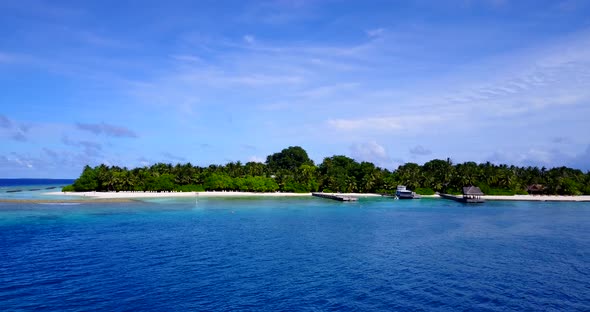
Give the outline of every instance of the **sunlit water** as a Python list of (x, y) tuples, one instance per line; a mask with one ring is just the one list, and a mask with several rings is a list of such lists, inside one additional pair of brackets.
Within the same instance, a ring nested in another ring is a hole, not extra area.
[(357, 203), (344, 203), (314, 198), (259, 199), (205, 199), (155, 200), (147, 202), (112, 204), (50, 205), (36, 204), (0, 204), (0, 310), (148, 310), (159, 311), (182, 310), (356, 310), (503, 311), (508, 310), (531, 311), (589, 311), (590, 304), (590, 203), (493, 203), (471, 206), (443, 200), (394, 201), (390, 199), (362, 199)]

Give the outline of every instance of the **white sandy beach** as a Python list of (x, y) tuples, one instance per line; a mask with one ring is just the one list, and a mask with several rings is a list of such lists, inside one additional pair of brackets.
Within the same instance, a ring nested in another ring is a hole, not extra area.
[[(553, 195), (496, 195), (485, 195), (481, 197), (486, 200), (493, 201), (538, 201), (543, 202), (543, 201), (566, 202), (590, 202), (590, 195), (571, 196)], [(437, 198), (441, 197), (438, 195), (423, 196), (421, 197)]]
[(547, 195), (524, 195), (502, 196), (486, 195), (481, 197), (487, 200), (510, 201), (558, 201), (579, 202), (583, 202), (590, 201), (590, 195), (574, 196)]
[(298, 197), (311, 196), (311, 193), (266, 193), (244, 192), (217, 192), (213, 191), (211, 192), (53, 192), (45, 193), (45, 195), (55, 195), (64, 196), (83, 197), (95, 199), (125, 199), (158, 198), (172, 198), (195, 197), (251, 197), (255, 196), (272, 197)]
[[(310, 197), (312, 193), (285, 193), (277, 192), (267, 193), (245, 192), (221, 192), (211, 191), (209, 192), (115, 192), (49, 192), (43, 194), (48, 195), (80, 197), (92, 199), (130, 199), (153, 198), (172, 198), (195, 197), (215, 197), (219, 198), (236, 197)], [(577, 202), (590, 201), (590, 195), (576, 196), (542, 195), (526, 195), (500, 196), (486, 195), (482, 198), (492, 201), (562, 201)], [(324, 193), (343, 196), (366, 197), (381, 197), (381, 194), (363, 193)], [(437, 195), (423, 195), (422, 198), (441, 198)]]
[[(221, 192), (211, 191), (209, 192), (54, 192), (44, 193), (44, 195), (52, 195), (82, 197), (94, 199), (114, 199), (167, 198), (200, 197), (310, 197), (313, 193), (285, 193), (277, 192), (267, 193), (245, 192)], [(382, 195), (378, 194), (345, 193), (344, 193), (325, 193), (345, 196), (368, 197), (378, 197)]]

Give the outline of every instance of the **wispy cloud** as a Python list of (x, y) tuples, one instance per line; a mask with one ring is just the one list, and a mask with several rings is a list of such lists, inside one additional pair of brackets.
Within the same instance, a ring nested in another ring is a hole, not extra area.
[(427, 149), (421, 145), (416, 145), (418, 146), (413, 147), (409, 150), (410, 154), (418, 156), (423, 156), (432, 154), (432, 151), (428, 149)]
[(385, 29), (383, 28), (374, 28), (376, 29), (371, 29), (366, 31), (367, 36), (372, 38), (373, 37), (377, 37), (381, 35), (385, 32)]
[(8, 129), (12, 128), (12, 121), (3, 115), (0, 115), (0, 128), (3, 128)]
[(181, 156), (175, 155), (171, 153), (167, 152), (163, 152), (162, 154), (165, 158), (167, 161), (184, 162), (186, 161), (186, 158)]
[(40, 153), (13, 152), (2, 155), (0, 153), (0, 176), (33, 177), (72, 178), (78, 176), (84, 165), (97, 165), (101, 160), (100, 158), (68, 150), (57, 150), (45, 147), (40, 150)]
[[(344, 7), (329, 1), (270, 1), (224, 5), (223, 14), (210, 16), (210, 3), (194, 2), (139, 12), (146, 21), (157, 15), (158, 23), (138, 23), (128, 32), (118, 32), (130, 22), (98, 15), (101, 10), (70, 9), (46, 2), (0, 2), (0, 10), (19, 17), (18, 32), (4, 31), (12, 50), (0, 52), (0, 64), (4, 78), (32, 73), (31, 78), (49, 77), (38, 93), (30, 95), (16, 83), (6, 88), (7, 99), (20, 99), (0, 114), (0, 138), (6, 142), (5, 150), (20, 151), (20, 160), (27, 159), (36, 167), (36, 156), (27, 158), (33, 145), (19, 142), (52, 142), (38, 158), (59, 157), (54, 163), (74, 162), (73, 157), (85, 158), (88, 162), (137, 162), (138, 154), (154, 160), (161, 159), (163, 146), (187, 156), (217, 163), (221, 157), (244, 160), (260, 151), (280, 150), (286, 144), (305, 142), (318, 157), (340, 154), (346, 148), (358, 158), (384, 162), (399, 155), (380, 156), (381, 149), (406, 156), (429, 155), (436, 157), (470, 157), (477, 161), (497, 152), (494, 158), (517, 163), (535, 159), (540, 163), (561, 163), (590, 143), (583, 135), (560, 143), (552, 139), (590, 132), (586, 116), (590, 115), (590, 32), (583, 28), (585, 1), (567, 1), (538, 8), (506, 1), (496, 6), (494, 0), (407, 4), (402, 11), (376, 7), (361, 2)], [(69, 111), (66, 115), (42, 116), (44, 107), (32, 114), (19, 112), (13, 116), (30, 116), (30, 121), (9, 119), (19, 106), (49, 106), (56, 111)], [(100, 123), (72, 123), (68, 120), (88, 120), (87, 106), (106, 102), (93, 116)], [(99, 140), (112, 138), (138, 138), (118, 147)], [(105, 18), (106, 27), (83, 26), (78, 21)], [(435, 20), (423, 20), (423, 8), (445, 13)], [(457, 138), (479, 142), (468, 149), (455, 143)], [(558, 143), (566, 158), (560, 158), (550, 150)], [(121, 126), (119, 116), (140, 111)], [(487, 22), (473, 22), (473, 13), (481, 14)], [(257, 150), (248, 148), (243, 142), (256, 143)], [(196, 142), (215, 142), (215, 148)], [(440, 137), (448, 138), (450, 144), (441, 144)], [(72, 137), (60, 142), (63, 133)], [(68, 148), (69, 155), (55, 147)], [(138, 28), (150, 36), (133, 32)], [(154, 129), (155, 120), (163, 127)], [(264, 143), (252, 138), (265, 137)], [(197, 151), (192, 156), (188, 146)]]
[(550, 167), (555, 161), (558, 158), (562, 159), (562, 164), (565, 164), (564, 160), (573, 158), (573, 157), (562, 153), (556, 149), (551, 149), (531, 148), (523, 151), (503, 150), (497, 151), (491, 154), (486, 160), (496, 163), (507, 163), (524, 166), (543, 166)]
[(23, 142), (28, 141), (27, 133), (31, 126), (24, 124), (16, 122), (3, 115), (0, 114), (0, 135), (4, 135), (15, 141)]
[(17, 131), (19, 132), (16, 132), (10, 137), (16, 141), (24, 142), (28, 140), (26, 136), (25, 136), (23, 132)]
[(149, 166), (156, 163), (156, 162), (152, 160), (142, 156), (142, 157), (137, 158), (137, 162), (138, 162), (140, 166)]
[(250, 35), (245, 35), (244, 34), (243, 39), (246, 43), (251, 44), (255, 42), (255, 40), (254, 36)]
[(360, 161), (366, 161), (371, 162), (377, 165), (382, 167), (391, 169), (393, 164), (390, 157), (385, 148), (381, 145), (374, 141), (368, 141), (370, 142), (356, 143), (350, 146), (350, 151), (351, 155), (355, 160)]
[(105, 136), (116, 137), (125, 137), (136, 138), (139, 136), (135, 132), (125, 127), (113, 125), (102, 122), (103, 123), (90, 124), (92, 123), (76, 123), (77, 128), (81, 130), (90, 132), (97, 135), (104, 134)]
[(248, 7), (248, 8), (238, 19), (248, 23), (261, 23), (275, 25), (279, 25), (291, 23), (298, 21), (306, 20), (312, 18), (316, 15), (314, 10), (318, 3), (317, 1), (289, 0), (282, 0), (278, 1), (261, 1)]
[(253, 151), (256, 151), (257, 149), (257, 147), (253, 145), (247, 144), (243, 144), (241, 145), (242, 149)]
[[(174, 68), (160, 79), (150, 82), (141, 92), (147, 92), (146, 98), (160, 98), (184, 112), (181, 103), (190, 103), (191, 111), (199, 111), (199, 106), (218, 101), (209, 96), (212, 90), (232, 90), (232, 93), (245, 95), (240, 102), (262, 103), (253, 106), (271, 113), (275, 111), (317, 112), (316, 116), (324, 116), (325, 120), (315, 120), (304, 125), (322, 131), (325, 126), (329, 131), (321, 138), (328, 141), (345, 133), (357, 139), (377, 138), (381, 140), (392, 134), (426, 135), (434, 131), (442, 131), (457, 135), (464, 131), (477, 133), (492, 125), (503, 128), (501, 118), (524, 116), (523, 122), (530, 118), (527, 114), (541, 114), (544, 110), (556, 107), (581, 105), (590, 95), (585, 93), (588, 80), (584, 54), (575, 51), (584, 51), (586, 38), (583, 34), (566, 42), (569, 49), (566, 57), (550, 48), (543, 48), (506, 55), (499, 59), (486, 60), (471, 67), (461, 66), (441, 78), (434, 75), (403, 88), (385, 84), (372, 77), (383, 75), (394, 57), (390, 56), (391, 49), (397, 45), (396, 34), (380, 32), (380, 41), (369, 40), (352, 44), (329, 44), (287, 45), (258, 41), (254, 47), (243, 43), (233, 43), (231, 52), (225, 54), (222, 62), (199, 68)], [(516, 129), (517, 124), (506, 124), (505, 129)], [(224, 109), (233, 109), (240, 106), (228, 104)], [(200, 101), (190, 100), (196, 93)], [(250, 98), (252, 88), (258, 91)], [(295, 114), (288, 119), (299, 118)], [(403, 146), (407, 150), (415, 146)]]
[(99, 143), (90, 141), (80, 140), (73, 140), (68, 137), (69, 136), (64, 136), (63, 138), (62, 136), (62, 141), (65, 145), (72, 146), (80, 146), (88, 148), (100, 150), (102, 149), (102, 145)]
[(0, 158), (0, 168), (8, 168), (13, 167), (30, 169), (34, 169), (34, 160), (29, 157), (15, 153), (11, 153), (7, 156), (1, 155)]
[(307, 99), (313, 98), (314, 99), (330, 97), (337, 95), (341, 95), (342, 93), (354, 91), (354, 89), (359, 87), (361, 83), (352, 82), (354, 83), (348, 83), (345, 82), (341, 83), (327, 85), (317, 86), (301, 91), (298, 95)]
[(446, 117), (439, 115), (407, 115), (405, 116), (383, 117), (373, 117), (354, 119), (334, 119), (328, 120), (328, 125), (336, 130), (349, 131), (371, 131), (385, 133), (405, 132), (425, 130), (427, 126), (447, 120)]
[(265, 158), (258, 156), (251, 156), (248, 158), (248, 162), (264, 163), (265, 162)]
[(588, 145), (586, 149), (582, 152), (576, 155), (571, 159), (566, 162), (566, 164), (573, 167), (574, 168), (579, 168), (583, 170), (586, 170), (586, 172), (590, 172), (590, 145)]
[(199, 57), (194, 55), (184, 54), (173, 54), (175, 55), (170, 55), (171, 58), (178, 61), (189, 62), (202, 62), (203, 60)]
[(66, 136), (62, 136), (62, 143), (65, 145), (75, 147), (82, 147), (84, 154), (90, 157), (97, 157), (102, 155), (101, 150), (102, 152), (102, 144), (96, 142), (85, 140), (74, 140)]
[(552, 142), (558, 144), (565, 144), (570, 143), (572, 142), (571, 138), (567, 137), (559, 136), (551, 139)]
[(502, 149), (494, 152), (485, 159), (494, 163), (506, 163), (523, 166), (534, 166), (550, 168), (556, 166), (570, 166), (574, 168), (578, 168), (586, 171), (590, 171), (590, 145), (586, 145), (586, 149), (573, 154), (565, 153), (556, 147), (550, 147), (546, 148), (540, 147), (535, 147), (520, 151)]

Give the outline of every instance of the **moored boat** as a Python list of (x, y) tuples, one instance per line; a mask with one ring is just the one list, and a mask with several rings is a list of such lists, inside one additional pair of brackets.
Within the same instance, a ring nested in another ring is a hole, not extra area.
[(417, 199), (421, 198), (421, 196), (412, 191), (407, 189), (406, 186), (400, 185), (398, 185), (396, 191), (396, 197), (399, 199)]

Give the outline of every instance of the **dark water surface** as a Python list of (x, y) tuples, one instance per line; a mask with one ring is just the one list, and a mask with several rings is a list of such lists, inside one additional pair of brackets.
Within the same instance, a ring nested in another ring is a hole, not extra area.
[(357, 203), (343, 203), (320, 199), (221, 199), (171, 200), (118, 204), (47, 205), (35, 204), (0, 204), (0, 310), (43, 310), (66, 311), (82, 310), (153, 311), (186, 310), (257, 310), (458, 311), (467, 310), (490, 311), (590, 311), (590, 203), (487, 203), (476, 207), (442, 200), (393, 201), (386, 199), (362, 199)]
[(46, 185), (68, 185), (73, 183), (75, 181), (72, 179), (0, 179), (0, 188), (7, 188), (11, 187), (14, 188), (18, 188), (20, 186), (24, 186), (26, 190), (28, 187), (41, 185), (45, 186)]

